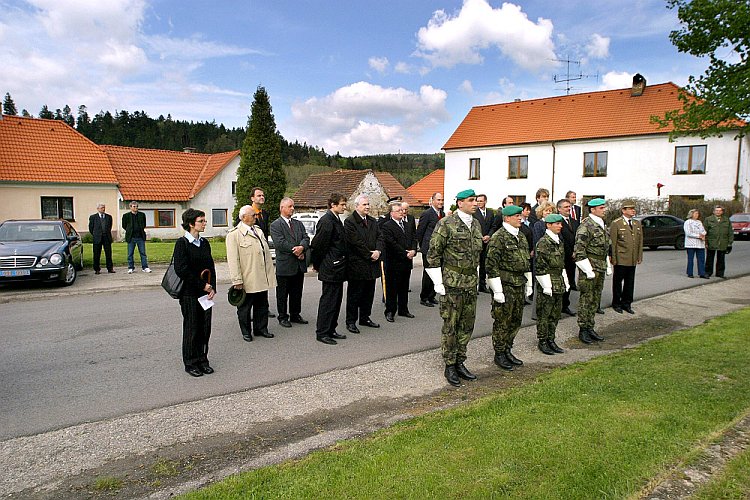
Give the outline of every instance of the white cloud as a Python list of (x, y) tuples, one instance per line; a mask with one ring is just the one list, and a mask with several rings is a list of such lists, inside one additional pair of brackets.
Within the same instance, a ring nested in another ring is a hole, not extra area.
[(470, 80), (464, 80), (459, 86), (459, 90), (463, 92), (468, 94), (472, 94), (474, 91), (472, 84)]
[(413, 72), (413, 71), (412, 67), (408, 64), (400, 61), (395, 65), (394, 70), (397, 73), (405, 74), (409, 74)]
[(389, 66), (389, 62), (387, 57), (370, 57), (368, 60), (369, 67), (382, 74), (386, 72)]
[(610, 38), (602, 36), (596, 33), (591, 36), (590, 40), (585, 49), (587, 58), (592, 59), (602, 59), (609, 56), (609, 52)]
[(427, 26), (418, 29), (418, 47), (415, 54), (429, 62), (433, 68), (440, 67), (451, 68), (458, 64), (479, 64), (483, 62), (483, 51), (494, 48), (521, 67), (528, 70), (537, 70), (555, 65), (554, 45), (552, 41), (553, 24), (549, 19), (539, 18), (536, 23), (531, 22), (519, 6), (506, 2), (499, 9), (492, 8), (486, 0), (465, 0), (458, 15), (451, 16), (442, 10), (435, 11)]
[(388, 152), (411, 147), (423, 131), (447, 120), (448, 114), (445, 108), (448, 93), (425, 84), (416, 92), (401, 88), (388, 88), (365, 82), (358, 82), (338, 89), (324, 97), (313, 97), (303, 102), (298, 102), (292, 105), (291, 135), (310, 143), (320, 145), (331, 153), (338, 151), (345, 155), (353, 155)]
[(631, 87), (633, 79), (634, 73), (611, 71), (602, 76), (602, 83), (599, 87), (599, 90), (605, 90), (627, 88)]
[(183, 39), (173, 38), (162, 35), (157, 35), (144, 38), (145, 44), (153, 51), (159, 54), (159, 58), (163, 60), (172, 58), (181, 59), (205, 59), (217, 57), (236, 56), (258, 54), (264, 54), (262, 51), (222, 44), (211, 41), (204, 40), (198, 36), (187, 39)]

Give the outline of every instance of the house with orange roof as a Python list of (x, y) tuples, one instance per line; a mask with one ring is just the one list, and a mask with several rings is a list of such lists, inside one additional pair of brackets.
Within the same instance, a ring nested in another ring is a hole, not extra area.
[(454, 187), (453, 192), (445, 192), (446, 203), (460, 190), (470, 188), (487, 193), (489, 206), (498, 206), (506, 195), (533, 202), (536, 190), (541, 187), (550, 189), (552, 201), (563, 198), (568, 190), (576, 191), (579, 200), (603, 195), (608, 199), (638, 198), (665, 201), (674, 196), (692, 199), (734, 199), (736, 195), (747, 205), (750, 192), (750, 138), (735, 139), (735, 134), (705, 138), (685, 136), (669, 143), (670, 128), (660, 128), (651, 121), (651, 116), (663, 117), (666, 111), (683, 108), (678, 96), (679, 88), (672, 82), (649, 86), (641, 75), (634, 75), (632, 88), (594, 92), (473, 107), (445, 144), (445, 185)]
[(445, 176), (445, 169), (439, 169), (432, 172), (416, 182), (406, 189), (418, 202), (420, 206), (428, 207), (431, 199), (432, 195), (438, 192), (442, 194), (444, 193), (445, 186), (444, 182)]

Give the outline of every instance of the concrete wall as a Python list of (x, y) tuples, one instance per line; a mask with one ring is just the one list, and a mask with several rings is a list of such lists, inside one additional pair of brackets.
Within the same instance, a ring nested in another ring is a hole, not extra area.
[(355, 200), (361, 194), (367, 195), (370, 203), (370, 215), (375, 218), (388, 211), (387, 197), (382, 186), (375, 175), (371, 172), (366, 175), (348, 201), (347, 209), (349, 213), (353, 213), (355, 209)]
[[(232, 214), (235, 204), (235, 198), (232, 194), (232, 182), (236, 181), (237, 177), (237, 171), (240, 161), (240, 157), (238, 156), (232, 161), (225, 168), (214, 177), (204, 189), (200, 191), (190, 203), (191, 207), (206, 212), (208, 222), (205, 230), (202, 234), (207, 237), (225, 235), (233, 225)], [(227, 226), (214, 226), (212, 214), (213, 209), (227, 209)]]

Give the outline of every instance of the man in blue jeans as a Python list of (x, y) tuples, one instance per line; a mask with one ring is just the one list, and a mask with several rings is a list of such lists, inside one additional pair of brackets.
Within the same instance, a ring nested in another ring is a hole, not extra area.
[(135, 246), (137, 245), (140, 257), (143, 272), (150, 273), (151, 271), (148, 264), (145, 246), (146, 232), (145, 234), (146, 221), (145, 214), (138, 211), (138, 203), (133, 200), (130, 204), (130, 212), (123, 214), (121, 227), (125, 230), (125, 239), (128, 244), (128, 273), (132, 274), (135, 268), (134, 259), (134, 254)]

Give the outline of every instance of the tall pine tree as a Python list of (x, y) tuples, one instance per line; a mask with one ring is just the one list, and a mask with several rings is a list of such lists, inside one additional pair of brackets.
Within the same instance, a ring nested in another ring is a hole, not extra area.
[(7, 115), (17, 115), (17, 109), (15, 104), (10, 94), (6, 93), (3, 103), (3, 113)]
[(233, 213), (233, 220), (237, 219), (239, 210), (243, 205), (250, 204), (251, 190), (254, 186), (262, 188), (266, 196), (265, 208), (269, 213), (271, 221), (279, 216), (279, 204), (285, 193), (287, 184), (285, 172), (282, 167), (281, 150), (281, 143), (277, 134), (275, 122), (269, 97), (264, 87), (259, 86), (254, 95), (246, 136), (242, 144), (240, 164), (237, 172), (236, 203)]

